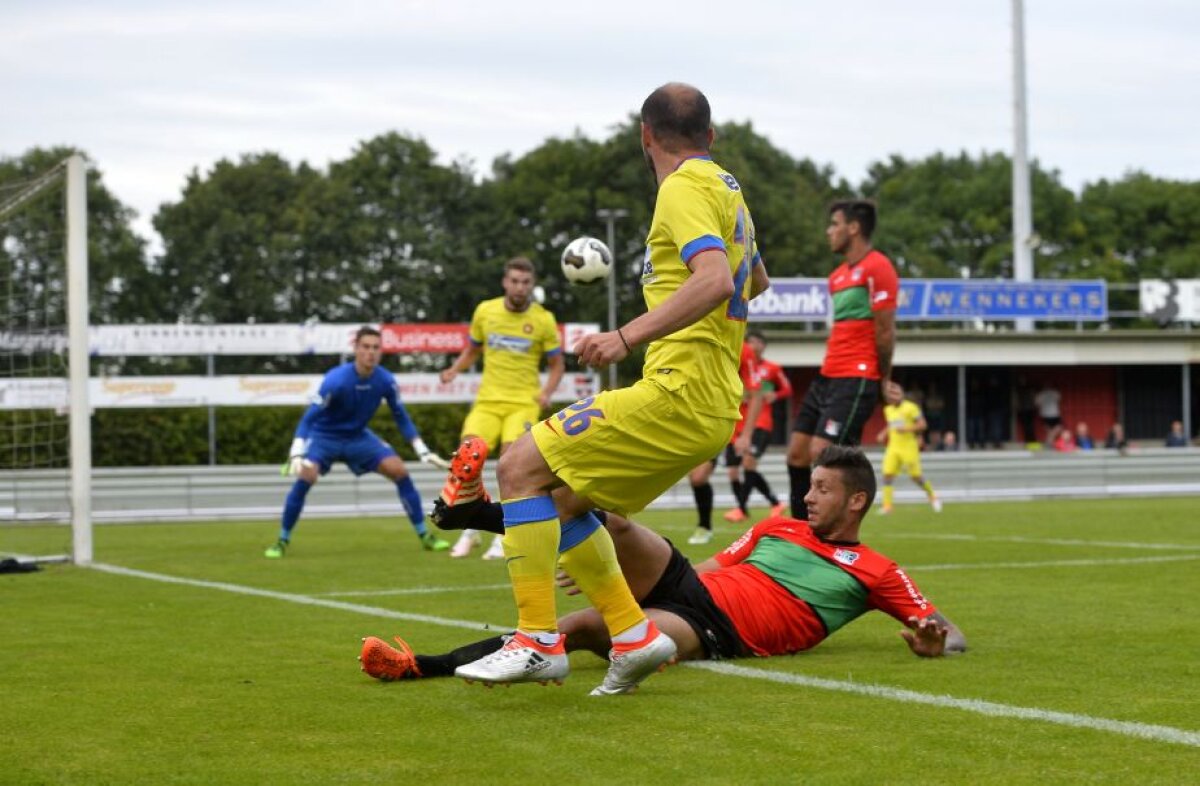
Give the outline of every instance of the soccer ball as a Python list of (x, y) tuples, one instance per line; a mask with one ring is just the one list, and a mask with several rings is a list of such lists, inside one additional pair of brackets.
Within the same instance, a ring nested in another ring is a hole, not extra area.
[(563, 251), (561, 259), (563, 274), (570, 283), (578, 285), (591, 285), (606, 279), (611, 274), (613, 258), (610, 250), (602, 241), (591, 237), (585, 236), (572, 240)]

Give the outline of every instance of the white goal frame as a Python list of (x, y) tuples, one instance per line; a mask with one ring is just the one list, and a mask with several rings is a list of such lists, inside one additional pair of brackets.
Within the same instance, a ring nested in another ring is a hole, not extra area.
[(66, 223), (67, 233), (66, 252), (67, 286), (70, 491), (72, 539), (72, 559), (76, 565), (89, 565), (93, 558), (93, 540), (91, 506), (91, 413), (88, 395), (89, 375), (89, 355), (88, 338), (89, 316), (87, 215), (87, 166), (84, 157), (76, 153), (66, 161)]

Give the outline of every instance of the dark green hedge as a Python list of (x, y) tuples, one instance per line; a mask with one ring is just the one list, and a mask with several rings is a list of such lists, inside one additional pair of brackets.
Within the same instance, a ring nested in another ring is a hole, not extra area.
[[(97, 409), (92, 418), (93, 465), (97, 466), (150, 466), (208, 464), (209, 460), (207, 408), (173, 408), (169, 409)], [(258, 464), (283, 463), (304, 407), (216, 407), (216, 458), (218, 464)], [(52, 413), (0, 412), (0, 468), (39, 466), (66, 466), (65, 418), (54, 417)], [(429, 448), (446, 455), (457, 445), (460, 429), (469, 407), (462, 405), (412, 405), (407, 408)], [(414, 458), (410, 447), (401, 436), (385, 407), (372, 420), (369, 428), (393, 445), (406, 460)], [(15, 449), (14, 444), (27, 444), (34, 436), (40, 447), (35, 451)], [(37, 434), (31, 432), (36, 422)]]

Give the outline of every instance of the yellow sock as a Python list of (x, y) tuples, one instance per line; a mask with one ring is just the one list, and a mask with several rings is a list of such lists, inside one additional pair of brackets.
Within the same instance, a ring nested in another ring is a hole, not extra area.
[(593, 605), (602, 614), (611, 637), (623, 632), (646, 619), (644, 612), (634, 599), (621, 571), (610, 534), (601, 526), (576, 546), (559, 556), (562, 566)]
[(893, 507), (894, 489), (893, 485), (884, 485), (882, 490), (883, 498), (883, 508), (889, 508)]
[(926, 480), (922, 488), (926, 491), (928, 497), (931, 501), (935, 499), (936, 495), (930, 481)]
[[(555, 573), (560, 526), (549, 497), (504, 501), (506, 528), (502, 543), (518, 612), (518, 629), (527, 632), (552, 632), (557, 630), (555, 595)], [(514, 524), (510, 515), (510, 502), (525, 512), (523, 521)], [(537, 516), (554, 515), (553, 518), (532, 518), (529, 514)]]

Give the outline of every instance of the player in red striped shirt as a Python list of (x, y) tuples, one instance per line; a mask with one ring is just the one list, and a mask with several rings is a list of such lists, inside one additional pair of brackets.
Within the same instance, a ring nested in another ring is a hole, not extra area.
[(803, 499), (809, 487), (812, 462), (829, 445), (859, 445), (863, 428), (876, 406), (882, 390), (890, 380), (895, 339), (895, 319), (899, 282), (895, 269), (888, 258), (873, 248), (870, 239), (876, 223), (876, 208), (870, 200), (847, 200), (832, 203), (826, 232), (831, 250), (843, 256), (843, 262), (828, 276), (829, 290), (834, 324), (828, 338), (824, 361), (819, 374), (807, 391), (794, 424), (787, 455), (792, 515), (804, 517)]
[[(758, 490), (771, 506), (771, 516), (781, 515), (788, 507), (777, 498), (765, 477), (757, 471), (758, 461), (767, 450), (774, 427), (773, 403), (778, 400), (789, 400), (792, 394), (792, 386), (781, 366), (765, 358), (766, 337), (759, 331), (749, 331), (744, 344), (752, 351), (754, 359), (754, 378), (761, 402), (761, 408), (754, 422), (747, 450), (740, 454), (727, 452), (727, 463), (731, 485), (737, 505), (723, 515), (726, 520), (736, 522), (746, 521), (749, 517), (748, 500), (753, 491)], [(746, 427), (747, 403), (742, 403), (743, 418), (735, 430), (735, 439)]]
[[(834, 445), (823, 452), (814, 465), (812, 486), (805, 501), (809, 521), (773, 516), (755, 525), (727, 549), (694, 567), (666, 540), (650, 530), (610, 514), (607, 521), (623, 571), (632, 592), (655, 624), (676, 642), (679, 659), (691, 660), (790, 654), (812, 648), (845, 625), (870, 610), (883, 611), (906, 625), (901, 634), (912, 652), (924, 658), (965, 652), (967, 642), (959, 629), (943, 616), (896, 563), (858, 541), (860, 525), (875, 495), (875, 474), (868, 458), (858, 449)], [(372, 636), (364, 640), (361, 659), (365, 672), (382, 680), (450, 676), (458, 666), (501, 648), (504, 638), (496, 636), (438, 656), (416, 655), (398, 636), (399, 650)], [(587, 609), (565, 616), (559, 623), (568, 650), (588, 649), (604, 657), (611, 647), (606, 627), (595, 609)]]

